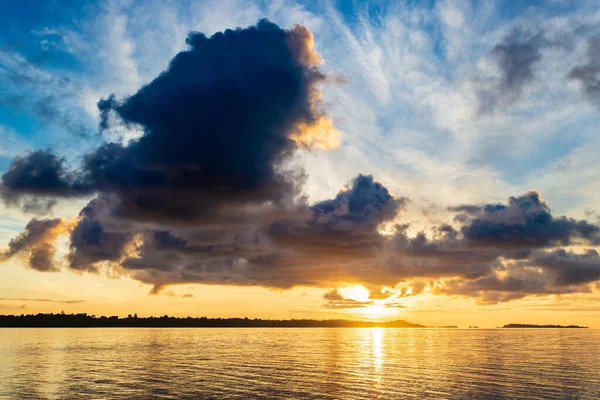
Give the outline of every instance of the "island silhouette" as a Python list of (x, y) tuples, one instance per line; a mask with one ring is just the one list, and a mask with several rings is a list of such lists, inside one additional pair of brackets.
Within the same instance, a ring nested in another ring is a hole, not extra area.
[(501, 328), (585, 328), (583, 329), (588, 328), (587, 326), (569, 325), (551, 325), (549, 324), (545, 325), (527, 324), (523, 324), (511, 323), (506, 325), (505, 325)]
[(239, 328), (252, 327), (280, 327), (285, 328), (318, 327), (365, 328), (381, 327), (398, 328), (425, 328), (426, 326), (401, 320), (382, 322), (364, 321), (337, 319), (322, 320), (310, 319), (299, 319), (279, 320), (275, 319), (225, 318), (191, 317), (174, 317), (166, 315), (158, 317), (138, 317), (136, 313), (123, 318), (116, 316), (102, 316), (98, 317), (84, 313), (73, 314), (57, 313), (17, 315), (0, 315), (0, 327), (208, 327), (222, 328), (227, 327)]

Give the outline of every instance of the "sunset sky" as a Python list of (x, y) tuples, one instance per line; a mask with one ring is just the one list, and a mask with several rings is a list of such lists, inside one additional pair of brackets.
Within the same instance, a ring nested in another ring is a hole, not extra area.
[(0, 314), (83, 312), (99, 315), (153, 315), (386, 320), (403, 319), (424, 324), (493, 327), (511, 322), (579, 324), (600, 328), (600, 134), (600, 5), (596, 0), (498, 1), (232, 1), (54, 1), (3, 1), (0, 12)]

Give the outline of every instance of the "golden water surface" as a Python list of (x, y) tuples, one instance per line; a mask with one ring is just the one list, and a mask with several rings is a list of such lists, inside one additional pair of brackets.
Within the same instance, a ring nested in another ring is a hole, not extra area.
[(262, 329), (129, 328), (35, 329), (0, 329), (0, 399), (102, 399), (287, 398), (291, 399), (310, 398), (365, 399), (379, 398), (416, 399), (600, 399), (600, 331), (581, 329), (495, 329), (491, 330), (346, 328)]

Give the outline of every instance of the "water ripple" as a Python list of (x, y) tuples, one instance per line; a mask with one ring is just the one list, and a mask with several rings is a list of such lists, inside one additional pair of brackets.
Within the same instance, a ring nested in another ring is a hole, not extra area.
[(100, 398), (189, 399), (201, 398), (212, 399), (378, 399), (600, 399), (600, 330), (536, 330), (350, 329), (143, 329), (102, 329), (0, 329), (0, 399), (96, 399)]

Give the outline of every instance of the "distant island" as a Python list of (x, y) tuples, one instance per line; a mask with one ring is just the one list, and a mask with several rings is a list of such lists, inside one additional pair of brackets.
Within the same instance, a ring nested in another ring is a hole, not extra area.
[(236, 328), (267, 327), (297, 328), (308, 327), (371, 328), (375, 327), (390, 328), (425, 328), (426, 326), (401, 320), (382, 322), (361, 321), (337, 319), (325, 320), (301, 319), (280, 320), (239, 318), (171, 317), (166, 315), (159, 317), (139, 317), (135, 315), (122, 318), (115, 316), (102, 316), (98, 317), (84, 313), (74, 314), (43, 314), (16, 315), (0, 315), (0, 327), (207, 327), (223, 328), (228, 327)]
[(505, 325), (501, 328), (580, 328), (584, 329), (589, 327), (586, 326), (570, 325), (563, 326), (565, 325), (546, 325), (524, 324), (520, 324), (512, 323), (510, 324)]

